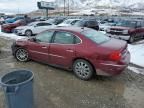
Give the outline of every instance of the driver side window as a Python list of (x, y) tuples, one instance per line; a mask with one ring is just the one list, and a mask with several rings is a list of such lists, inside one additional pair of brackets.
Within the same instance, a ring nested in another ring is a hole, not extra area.
[(50, 43), (51, 41), (51, 39), (53, 35), (54, 31), (46, 31), (42, 33), (40, 33), (40, 34), (36, 36), (36, 41), (39, 42), (43, 42)]

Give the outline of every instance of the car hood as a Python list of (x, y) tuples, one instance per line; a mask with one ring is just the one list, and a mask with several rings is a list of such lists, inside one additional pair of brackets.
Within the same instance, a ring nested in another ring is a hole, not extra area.
[(109, 28), (112, 30), (130, 30), (132, 28), (128, 27), (117, 26), (113, 26)]

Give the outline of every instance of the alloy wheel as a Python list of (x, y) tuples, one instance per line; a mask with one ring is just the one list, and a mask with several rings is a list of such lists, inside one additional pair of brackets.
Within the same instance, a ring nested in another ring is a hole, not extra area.
[(24, 49), (18, 49), (16, 52), (16, 59), (22, 62), (24, 62), (28, 60), (28, 52)]

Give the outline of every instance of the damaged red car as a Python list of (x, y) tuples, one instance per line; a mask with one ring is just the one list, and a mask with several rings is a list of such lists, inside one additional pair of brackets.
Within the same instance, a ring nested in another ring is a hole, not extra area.
[(130, 61), (130, 54), (128, 50), (127, 49), (127, 42), (124, 41), (111, 38), (95, 30), (89, 28), (73, 27), (57, 27), (59, 28), (50, 29), (46, 31), (41, 33), (36, 36), (29, 39), (24, 39), (18, 40), (12, 44), (12, 51), (14, 56), (18, 61), (25, 62), (29, 60), (39, 61), (40, 62), (48, 64), (54, 66), (67, 69), (72, 70), (77, 77), (83, 80), (88, 80), (92, 78), (95, 74), (98, 75), (104, 75), (109, 76), (118, 75), (124, 71), (124, 70), (128, 65)]

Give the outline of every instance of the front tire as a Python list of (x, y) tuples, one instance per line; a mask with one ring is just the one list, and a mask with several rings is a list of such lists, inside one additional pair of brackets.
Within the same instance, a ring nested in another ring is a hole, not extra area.
[(29, 58), (27, 50), (23, 49), (24, 48), (21, 48), (17, 49), (15, 53), (15, 57), (18, 61), (23, 62), (25, 62), (29, 60)]
[(87, 61), (82, 59), (79, 59), (75, 61), (73, 65), (73, 70), (76, 76), (79, 78), (83, 80), (89, 80), (93, 77), (94, 73), (94, 70), (91, 64)]

